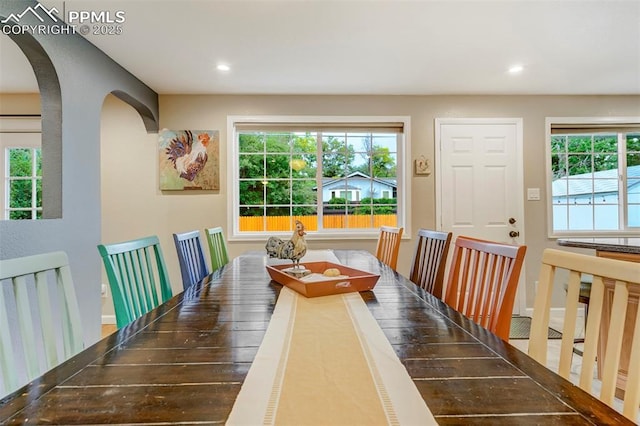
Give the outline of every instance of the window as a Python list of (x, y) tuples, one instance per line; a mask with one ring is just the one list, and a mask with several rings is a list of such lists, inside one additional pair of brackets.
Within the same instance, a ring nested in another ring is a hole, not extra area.
[(348, 201), (359, 201), (360, 199), (360, 190), (342, 190), (338, 191), (331, 191), (331, 199), (336, 198), (343, 198), (347, 200)]
[(548, 141), (547, 145), (550, 181), (550, 192), (551, 235), (602, 234), (618, 234), (640, 232), (640, 119), (583, 119), (547, 118)]
[(2, 219), (9, 220), (42, 219), (42, 164), (40, 122), (40, 117), (12, 117), (10, 118), (2, 118), (0, 128), (0, 162), (3, 172), (3, 182), (0, 188), (0, 207), (2, 211)]
[(403, 172), (406, 132), (408, 118), (386, 117), (382, 118), (324, 117), (313, 118), (279, 117), (229, 117), (230, 133), (233, 137), (233, 147), (230, 151), (231, 179), (234, 183), (232, 209), (233, 235), (249, 237), (291, 231), (296, 220), (302, 220), (307, 231), (327, 236), (348, 233), (366, 235), (376, 234), (381, 225), (404, 226), (404, 195), (406, 188)]
[(5, 192), (7, 196), (5, 211), (5, 219), (15, 220), (22, 219), (40, 219), (42, 214), (42, 165), (40, 148), (7, 148), (5, 156), (6, 160), (6, 169)]

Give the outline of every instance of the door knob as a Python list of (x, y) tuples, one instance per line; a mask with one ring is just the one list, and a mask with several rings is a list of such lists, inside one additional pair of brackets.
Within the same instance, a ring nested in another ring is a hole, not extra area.
[(514, 224), (516, 223), (516, 219), (512, 217), (511, 216), (508, 220), (509, 224)]
[(517, 231), (511, 231), (510, 230), (509, 235), (511, 238), (515, 238), (519, 236), (519, 232)]

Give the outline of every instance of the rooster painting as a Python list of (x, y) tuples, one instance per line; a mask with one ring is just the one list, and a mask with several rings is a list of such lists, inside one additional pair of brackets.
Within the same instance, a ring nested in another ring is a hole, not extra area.
[(307, 248), (306, 242), (304, 238), (306, 234), (304, 224), (296, 219), (295, 229), (291, 239), (286, 241), (276, 237), (270, 237), (265, 246), (268, 255), (272, 258), (289, 259), (293, 261), (295, 270), (296, 269), (300, 268), (300, 259), (306, 254)]
[(207, 133), (200, 133), (196, 141), (193, 140), (193, 133), (187, 129), (183, 134), (172, 139), (166, 150), (167, 157), (172, 162), (180, 177), (189, 181), (193, 181), (201, 170), (203, 169), (208, 159), (207, 148), (210, 138)]
[(215, 130), (176, 130), (162, 129), (159, 133), (158, 143), (159, 155), (159, 182), (161, 190), (214, 190), (219, 189), (219, 132)]

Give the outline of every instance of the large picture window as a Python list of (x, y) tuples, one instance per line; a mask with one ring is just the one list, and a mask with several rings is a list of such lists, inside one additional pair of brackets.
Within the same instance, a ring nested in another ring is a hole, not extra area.
[(403, 178), (405, 145), (405, 129), (408, 125), (408, 119), (388, 118), (342, 118), (338, 120), (324, 117), (309, 121), (307, 116), (300, 122), (294, 118), (256, 117), (229, 118), (234, 147), (230, 162), (233, 168), (233, 228), (235, 236), (247, 236), (292, 231), (296, 219), (302, 221), (307, 231), (327, 235), (348, 232), (355, 234), (373, 234), (382, 225), (403, 226), (405, 182)]
[(551, 235), (607, 234), (640, 233), (640, 119), (622, 119), (618, 120), (549, 118), (547, 122), (548, 132), (548, 150), (550, 186)]

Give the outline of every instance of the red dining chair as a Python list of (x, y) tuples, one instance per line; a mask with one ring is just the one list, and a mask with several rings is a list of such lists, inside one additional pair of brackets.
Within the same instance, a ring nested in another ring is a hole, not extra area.
[(396, 271), (397, 262), (401, 239), (403, 232), (403, 228), (385, 226), (381, 226), (376, 251), (376, 258), (389, 266)]
[(477, 323), (491, 331), (504, 340), (508, 342), (514, 301), (520, 274), (526, 251), (526, 246), (518, 246), (460, 236), (455, 240), (455, 247), (447, 282), (445, 302), (452, 307)]

